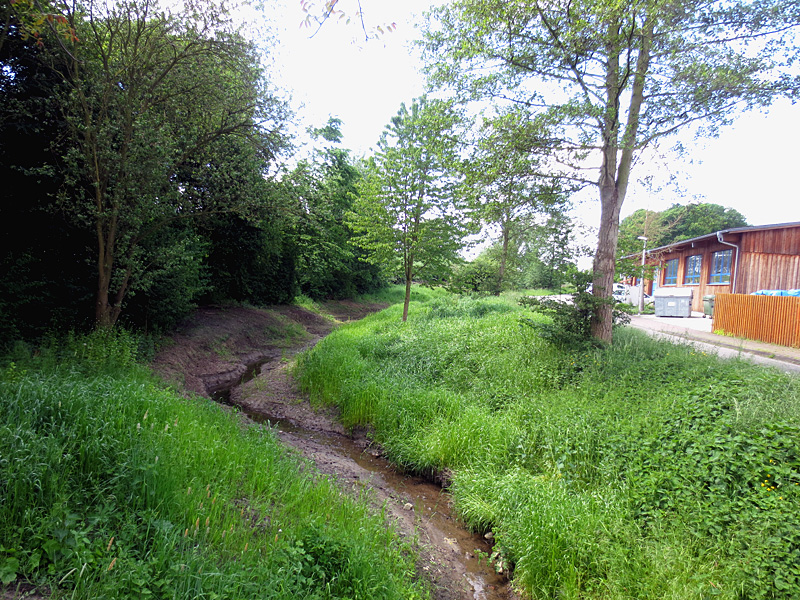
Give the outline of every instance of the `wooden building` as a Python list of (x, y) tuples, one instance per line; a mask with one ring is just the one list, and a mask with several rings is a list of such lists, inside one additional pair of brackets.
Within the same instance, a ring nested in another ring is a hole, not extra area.
[(728, 229), (650, 250), (646, 252), (646, 263), (658, 267), (653, 287), (690, 288), (694, 290), (692, 305), (692, 311), (703, 311), (703, 296), (728, 293), (749, 294), (759, 290), (800, 289), (800, 222), (789, 223)]

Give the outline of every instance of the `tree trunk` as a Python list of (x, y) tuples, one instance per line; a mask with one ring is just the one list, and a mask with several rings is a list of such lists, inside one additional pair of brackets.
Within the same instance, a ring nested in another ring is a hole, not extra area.
[(98, 279), (98, 288), (96, 298), (95, 325), (97, 329), (105, 329), (110, 328), (113, 324), (111, 321), (111, 312), (108, 300), (108, 286), (104, 283), (102, 273)]
[(610, 22), (606, 33), (608, 42), (606, 48), (608, 59), (606, 70), (606, 109), (603, 119), (603, 158), (600, 177), (598, 182), (601, 202), (601, 218), (598, 243), (593, 269), (593, 294), (598, 298), (610, 301), (601, 303), (596, 309), (591, 326), (592, 337), (608, 343), (612, 343), (613, 304), (610, 300), (612, 295), (619, 227), (619, 215), (628, 187), (639, 125), (639, 117), (644, 97), (645, 76), (649, 67), (654, 21), (650, 19), (643, 24), (631, 91), (631, 95), (626, 124), (620, 146), (620, 103), (621, 85), (619, 77), (621, 49), (618, 44), (621, 28), (617, 21)]
[(412, 281), (413, 255), (409, 255), (409, 259), (405, 267), (405, 291), (404, 304), (402, 318), (402, 322), (406, 322), (408, 314), (410, 301), (411, 285)]
[(510, 225), (508, 221), (502, 224), (502, 247), (501, 260), (499, 268), (497, 288), (497, 294), (502, 292), (507, 261), (509, 243), (510, 233)]
[[(601, 200), (601, 217), (598, 244), (593, 267), (593, 294), (598, 298), (604, 300), (611, 300), (616, 259), (616, 253), (619, 229), (619, 218), (621, 203), (616, 185), (613, 180), (600, 188)], [(612, 303), (603, 301), (596, 309), (591, 326), (592, 337), (608, 343), (612, 342)]]

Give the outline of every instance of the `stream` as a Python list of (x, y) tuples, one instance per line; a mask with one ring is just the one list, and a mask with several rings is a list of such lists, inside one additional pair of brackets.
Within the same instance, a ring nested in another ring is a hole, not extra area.
[[(389, 513), (398, 521), (404, 521), (422, 543), (421, 562), (437, 586), (434, 597), (438, 599), (507, 600), (516, 598), (505, 576), (497, 574), (484, 558), (492, 552), (491, 542), (465, 529), (451, 512), (449, 495), (438, 485), (416, 476), (401, 473), (388, 461), (347, 436), (333, 431), (321, 431), (305, 428), (295, 419), (272, 413), (269, 409), (271, 402), (241, 402), (244, 386), (264, 373), (283, 370), (275, 359), (265, 359), (249, 366), (238, 382), (228, 387), (214, 391), (211, 398), (221, 403), (235, 406), (254, 421), (271, 426), (284, 442), (296, 448), (304, 455), (314, 461), (321, 472), (333, 475), (343, 484), (352, 483), (354, 488), (367, 488), (378, 491), (378, 499), (383, 495)], [(479, 560), (476, 550), (483, 554), (484, 560)], [(290, 402), (298, 402), (299, 398), (289, 398)]]

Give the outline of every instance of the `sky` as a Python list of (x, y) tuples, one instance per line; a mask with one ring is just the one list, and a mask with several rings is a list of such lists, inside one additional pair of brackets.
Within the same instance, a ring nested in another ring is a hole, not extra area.
[[(405, 0), (399, 3), (380, 0), (362, 0), (367, 26), (395, 22), (397, 31), (365, 43), (360, 25), (328, 21), (313, 38), (313, 30), (299, 27), (304, 17), (300, 0), (273, 0), (266, 11), (274, 15), (274, 25), (278, 42), (273, 61), (277, 83), (292, 92), (292, 101), (301, 127), (322, 126), (331, 115), (343, 120), (343, 146), (358, 155), (368, 155), (375, 146), (384, 127), (403, 102), (409, 103), (425, 91), (418, 50), (411, 48), (411, 41), (420, 35), (414, 24), (422, 22), (421, 14), (433, 4), (432, 0)], [(800, 169), (800, 106), (781, 100), (766, 113), (747, 113), (740, 117), (716, 139), (682, 140), (688, 151), (685, 156), (677, 156), (665, 147), (661, 155), (653, 151), (633, 168), (633, 184), (623, 205), (622, 218), (639, 209), (663, 210), (675, 203), (710, 202), (737, 209), (752, 226), (800, 220), (800, 187), (797, 176)], [(599, 223), (599, 201), (595, 191), (582, 195), (574, 214), (590, 229)], [(638, 182), (647, 176), (663, 184), (673, 177), (679, 182), (679, 189), (668, 187), (650, 191)], [(339, 4), (350, 14), (355, 14), (358, 0), (340, 0)]]

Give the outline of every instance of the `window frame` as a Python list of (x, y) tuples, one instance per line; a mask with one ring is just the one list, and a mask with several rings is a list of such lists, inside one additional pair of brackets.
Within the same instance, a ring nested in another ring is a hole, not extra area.
[[(678, 277), (679, 258), (675, 258), (665, 261), (664, 265), (663, 284), (665, 286), (673, 286), (677, 285)], [(673, 266), (674, 268), (674, 273), (671, 273)]]
[[(703, 254), (688, 255), (685, 260), (684, 281), (684, 285), (699, 285), (701, 281)], [(698, 263), (691, 269), (692, 263)]]
[(726, 249), (714, 252), (711, 256), (711, 262), (709, 272), (709, 277), (708, 281), (709, 285), (731, 285), (733, 249)]

